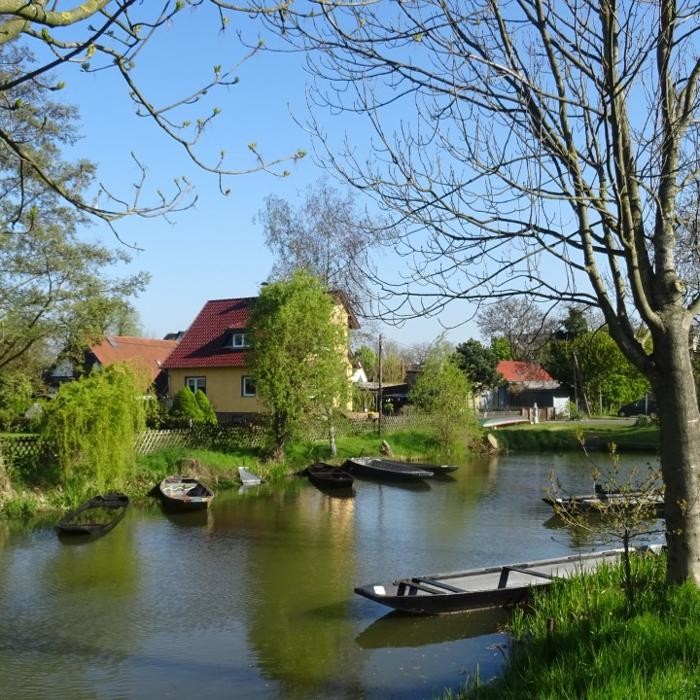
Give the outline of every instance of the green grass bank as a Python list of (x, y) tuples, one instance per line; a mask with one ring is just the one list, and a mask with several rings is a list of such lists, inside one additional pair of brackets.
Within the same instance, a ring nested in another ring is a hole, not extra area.
[(659, 432), (657, 424), (641, 425), (622, 424), (618, 421), (577, 421), (558, 422), (554, 421), (535, 425), (521, 424), (501, 428), (491, 431), (502, 449), (528, 451), (576, 451), (581, 449), (580, 438), (584, 439), (587, 449), (594, 451), (609, 451), (609, 444), (614, 443), (621, 452), (641, 451), (652, 452), (658, 450)]
[[(513, 642), (509, 660), (502, 678), (487, 684), (473, 678), (461, 693), (448, 693), (445, 697), (475, 700), (504, 700), (580, 698), (606, 700), (676, 698), (700, 698), (700, 591), (691, 584), (671, 588), (665, 584), (665, 554), (634, 556), (635, 607), (629, 613), (623, 588), (621, 567), (609, 567), (587, 576), (564, 582), (556, 582), (550, 591), (537, 595), (531, 611), (516, 611), (511, 626)], [(549, 632), (549, 620), (553, 620), (554, 630)]]
[[(351, 456), (378, 455), (383, 439), (389, 443), (396, 458), (417, 461), (441, 460), (446, 456), (441, 453), (440, 446), (427, 430), (413, 429), (409, 431), (397, 431), (383, 437), (372, 435), (338, 437), (337, 442), (337, 454), (332, 459), (329, 443), (320, 441), (294, 443), (288, 447), (284, 462), (271, 462), (266, 460), (264, 452), (256, 448), (234, 448), (225, 452), (202, 449), (182, 448), (161, 449), (150, 454), (138, 456), (131, 472), (118, 481), (110, 483), (109, 490), (121, 490), (134, 499), (146, 498), (151, 490), (167, 475), (184, 471), (205, 481), (216, 490), (240, 486), (237, 466), (245, 466), (271, 482), (288, 478), (314, 461), (327, 461), (338, 465)], [(8, 466), (1, 486), (4, 497), (0, 499), (0, 514), (8, 519), (43, 519), (44, 514), (52, 514), (59, 510), (74, 506), (88, 495), (94, 495), (96, 489), (89, 483), (77, 482), (70, 487), (56, 486), (41, 465), (31, 463), (24, 466)], [(450, 458), (464, 460), (469, 454), (465, 443), (454, 448)]]

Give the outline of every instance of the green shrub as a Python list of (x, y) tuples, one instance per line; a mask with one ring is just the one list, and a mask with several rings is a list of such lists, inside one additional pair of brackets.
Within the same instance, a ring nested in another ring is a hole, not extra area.
[(194, 422), (201, 422), (203, 418), (201, 409), (194, 394), (189, 387), (185, 386), (180, 389), (176, 394), (174, 398), (172, 407), (170, 411), (170, 415), (176, 418), (182, 418), (191, 420)]
[(201, 421), (205, 423), (216, 425), (218, 422), (215, 412), (206, 394), (200, 390), (195, 393), (195, 399), (201, 414)]

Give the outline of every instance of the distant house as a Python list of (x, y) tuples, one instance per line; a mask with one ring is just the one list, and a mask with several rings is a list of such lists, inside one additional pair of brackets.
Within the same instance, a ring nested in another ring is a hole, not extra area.
[[(168, 374), (168, 393), (171, 398), (184, 386), (205, 392), (222, 425), (259, 414), (262, 408), (257, 396), (253, 379), (249, 372), (247, 360), (249, 338), (247, 329), (254, 297), (208, 300), (164, 364)], [(358, 328), (359, 324), (344, 294), (334, 292), (338, 321), (348, 328)], [(353, 371), (348, 361), (348, 376)]]
[(552, 409), (552, 413), (559, 414), (565, 413), (568, 409), (569, 393), (547, 371), (538, 364), (521, 361), (501, 360), (495, 368), (504, 380), (504, 384), (491, 391), (486, 393), (482, 407), (487, 410), (504, 410), (509, 409), (532, 408), (535, 404), (541, 409)]
[(178, 345), (177, 341), (127, 336), (109, 336), (105, 337), (101, 342), (89, 346), (85, 351), (83, 363), (79, 366), (67, 360), (58, 363), (49, 374), (49, 386), (55, 390), (61, 383), (74, 380), (79, 376), (100, 367), (107, 367), (117, 362), (125, 362), (146, 371), (150, 377), (157, 395), (164, 396), (167, 391), (167, 378), (162, 365), (170, 354)]

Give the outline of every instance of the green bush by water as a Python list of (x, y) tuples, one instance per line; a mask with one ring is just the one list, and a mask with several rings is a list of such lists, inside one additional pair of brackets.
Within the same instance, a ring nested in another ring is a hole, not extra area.
[(580, 436), (584, 439), (588, 451), (608, 451), (612, 442), (622, 451), (655, 451), (658, 447), (658, 427), (654, 425), (638, 426), (623, 425), (612, 423), (605, 424), (597, 423), (553, 423), (516, 426), (500, 428), (495, 433), (501, 447), (505, 449), (524, 451), (580, 451)]
[[(671, 588), (665, 584), (665, 555), (643, 555), (633, 557), (633, 572), (636, 590), (635, 610), (628, 615), (620, 566), (602, 568), (594, 574), (554, 584), (550, 590), (537, 595), (532, 611), (516, 611), (511, 626), (514, 641), (509, 662), (502, 679), (486, 686), (475, 682), (457, 697), (484, 700), (496, 699), (597, 698), (608, 700), (635, 698), (684, 698), (700, 696), (700, 591), (691, 584)], [(548, 620), (554, 620), (554, 632), (548, 633)]]

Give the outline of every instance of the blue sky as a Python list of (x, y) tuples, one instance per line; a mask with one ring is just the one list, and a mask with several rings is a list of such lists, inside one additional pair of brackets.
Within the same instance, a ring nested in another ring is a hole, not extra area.
[[(98, 163), (99, 178), (126, 199), (137, 173), (130, 155), (132, 150), (148, 168), (151, 191), (158, 187), (167, 191), (174, 176), (186, 175), (195, 187), (198, 200), (194, 207), (165, 219), (127, 219), (118, 225), (122, 239), (143, 249), (133, 254), (132, 269), (150, 271), (151, 283), (135, 302), (145, 332), (155, 337), (187, 327), (207, 299), (255, 295), (274, 262), (264, 243), (262, 227), (252, 222), (266, 195), (273, 194), (296, 202), (298, 193), (324, 176), (324, 170), (312, 159), (310, 138), (293, 119), (304, 120), (307, 77), (299, 55), (259, 54), (236, 70), (240, 83), (214, 95), (209, 105), (223, 110), (204, 143), (212, 157), (225, 147), (231, 163), (243, 168), (253, 164), (246, 144), (254, 142), (268, 158), (282, 156), (302, 147), (310, 152), (304, 160), (289, 166), (291, 177), (281, 179), (262, 172), (227, 180), (232, 192), (225, 197), (219, 193), (217, 178), (197, 169), (180, 148), (144, 119), (137, 118), (121, 81), (107, 70), (96, 74), (82, 74), (75, 65), (64, 69), (59, 76), (68, 85), (58, 97), (80, 107), (83, 137), (75, 152)], [(166, 28), (141, 58), (136, 70), (153, 101), (163, 104), (183, 94), (211, 73), (213, 65), (235, 65), (245, 53), (233, 32), (222, 37), (203, 13), (193, 13), (186, 19)], [(382, 325), (381, 332), (403, 344), (432, 341), (443, 329), (438, 319), (419, 319), (399, 328)], [(440, 319), (450, 327), (469, 316), (470, 307), (453, 305)], [(475, 327), (471, 323), (447, 333), (455, 343), (478, 335)], [(343, 117), (330, 117), (324, 127), (338, 137), (351, 127)], [(85, 237), (113, 241), (112, 234), (100, 224), (85, 231)], [(356, 121), (349, 136), (359, 143), (368, 141), (368, 135)], [(197, 107), (188, 110), (192, 120), (203, 112)], [(397, 265), (401, 262), (385, 255), (384, 264)]]

